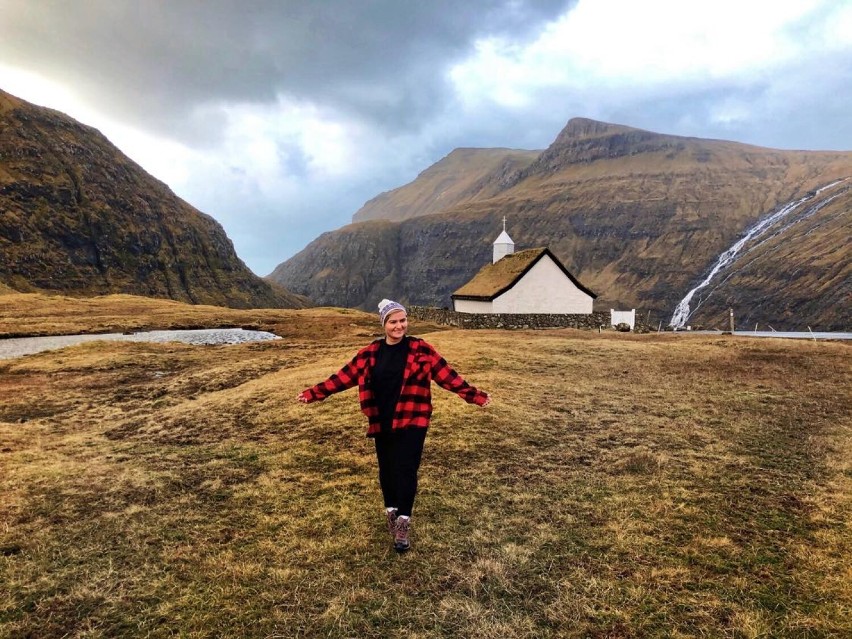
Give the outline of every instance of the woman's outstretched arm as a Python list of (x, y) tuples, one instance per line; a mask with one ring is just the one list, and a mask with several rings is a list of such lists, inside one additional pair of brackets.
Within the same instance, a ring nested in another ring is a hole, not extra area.
[(483, 407), (489, 404), (491, 400), (488, 394), (471, 385), (462, 378), (437, 351), (434, 351), (432, 370), (432, 378), (438, 385), (447, 390), (455, 393), (467, 402), (476, 404)]
[(304, 390), (295, 398), (302, 403), (310, 403), (316, 401), (320, 401), (335, 393), (343, 391), (354, 386), (358, 383), (358, 376), (364, 364), (365, 359), (361, 351), (352, 358), (353, 359), (337, 372), (322, 382)]

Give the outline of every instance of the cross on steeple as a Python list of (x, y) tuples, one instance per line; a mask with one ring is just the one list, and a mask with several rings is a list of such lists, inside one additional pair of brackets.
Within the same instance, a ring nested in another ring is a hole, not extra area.
[(514, 253), (514, 243), (506, 231), (506, 225), (507, 219), (505, 215), (503, 217), (503, 230), (499, 237), (493, 242), (493, 254), (492, 263), (496, 263), (500, 259), (505, 256)]

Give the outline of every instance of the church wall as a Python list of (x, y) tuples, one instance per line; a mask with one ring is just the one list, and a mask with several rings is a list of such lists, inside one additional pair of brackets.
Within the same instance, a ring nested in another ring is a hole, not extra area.
[(456, 312), (467, 313), (492, 313), (492, 301), (460, 300), (453, 300), (454, 309)]
[(534, 314), (543, 313), (580, 314), (593, 313), (593, 298), (582, 291), (572, 282), (549, 256), (545, 255), (512, 288), (493, 300), (492, 311), (467, 311), (471, 312), (518, 313)]

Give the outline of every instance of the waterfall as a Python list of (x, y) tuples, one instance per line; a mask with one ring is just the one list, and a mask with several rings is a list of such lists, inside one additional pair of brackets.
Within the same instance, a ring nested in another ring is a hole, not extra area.
[[(683, 328), (691, 314), (695, 312), (700, 304), (694, 309), (690, 310), (690, 303), (697, 292), (709, 285), (719, 272), (732, 264), (738, 259), (740, 252), (748, 243), (761, 237), (805, 203), (827, 189), (831, 188), (849, 178), (837, 180), (786, 204), (747, 230), (743, 237), (719, 256), (711, 270), (702, 281), (688, 292), (675, 308), (672, 318), (669, 324), (675, 329)], [(797, 221), (804, 219), (812, 215), (837, 196), (836, 194), (830, 198), (823, 200), (807, 210), (804, 214), (777, 232), (781, 232)], [(751, 250), (759, 246), (769, 239), (768, 237), (748, 248)]]

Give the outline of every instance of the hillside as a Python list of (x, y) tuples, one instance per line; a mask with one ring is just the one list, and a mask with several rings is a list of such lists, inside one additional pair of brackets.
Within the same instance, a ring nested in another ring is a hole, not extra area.
[(467, 149), (455, 149), (447, 156), (424, 171), (411, 183), (380, 195), (370, 200), (353, 215), (353, 222), (358, 222), (379, 219), (399, 221), (424, 215), (431, 215), (472, 200), (488, 198), (504, 189), (517, 173), (528, 167), (539, 155), (541, 151), (533, 151), (502, 149)]
[[(517, 250), (547, 245), (580, 281), (598, 294), (597, 307), (636, 308), (667, 324), (676, 305), (748, 227), (790, 200), (840, 178), (852, 176), (852, 153), (773, 150), (726, 141), (679, 137), (579, 118), (571, 120), (555, 141), (528, 166), (503, 181), (499, 193), (449, 207), (441, 213), (404, 220), (383, 228), (380, 241), (370, 228), (354, 224), (324, 235), (275, 270), (269, 278), (320, 303), (372, 308), (376, 295), (395, 296), (411, 303), (447, 306), (450, 294), (491, 259), (491, 243), (499, 233), (504, 214)], [(816, 291), (807, 284), (819, 275), (804, 266), (809, 260), (837, 259), (834, 269), (848, 273), (848, 235), (834, 233), (831, 226), (817, 225), (808, 236), (791, 235), (786, 245), (790, 252), (786, 259), (774, 264), (768, 254), (764, 274), (751, 280), (761, 288), (759, 308), (751, 308), (749, 296), (736, 313), (760, 321), (790, 319), (791, 293), (800, 297), (793, 305), (806, 314), (794, 318), (829, 330), (849, 327), (850, 308), (838, 307), (837, 292), (821, 284)], [(396, 246), (382, 246), (382, 255), (405, 255), (405, 259), (388, 262), (379, 273), (397, 286), (383, 285), (369, 274), (376, 266), (352, 251), (351, 244), (355, 236), (363, 243), (396, 241)], [(355, 277), (365, 280), (362, 289), (375, 292), (370, 298), (361, 297), (344, 284)], [(835, 208), (841, 226), (848, 225), (849, 207)], [(351, 253), (344, 272), (335, 266)], [(820, 258), (812, 253), (818, 245)]]
[(193, 208), (120, 152), (100, 132), (54, 110), (38, 107), (0, 91), (0, 285), (21, 292), (51, 291), (77, 295), (125, 293), (197, 303), (237, 307), (304, 307), (310, 302), (254, 275), (237, 256), (231, 242), (217, 221)]
[(764, 240), (745, 247), (744, 253), (714, 282), (702, 294), (702, 302), (694, 314), (694, 323), (726, 328), (729, 307), (737, 309), (736, 321), (741, 330), (754, 328), (756, 324), (762, 324), (763, 328), (796, 327), (803, 329), (817, 318), (820, 326), (828, 326), (840, 330), (849, 330), (852, 299), (852, 261), (849, 250), (849, 239), (852, 235), (852, 186), (844, 185), (830, 191), (835, 199), (823, 198), (813, 207), (803, 207), (802, 214), (787, 222), (783, 231), (770, 232)]

